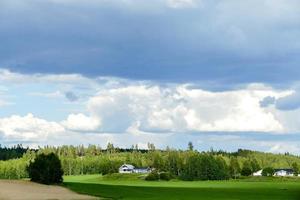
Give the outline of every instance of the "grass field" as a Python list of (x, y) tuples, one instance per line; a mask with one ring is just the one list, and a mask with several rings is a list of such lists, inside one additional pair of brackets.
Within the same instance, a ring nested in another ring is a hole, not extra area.
[(296, 179), (282, 179), (278, 178), (264, 179), (252, 179), (225, 181), (203, 181), (187, 182), (174, 180), (169, 182), (161, 181), (150, 182), (142, 180), (137, 174), (122, 175), (114, 174), (116, 175), (105, 176), (97, 175), (75, 176), (66, 176), (64, 182), (65, 186), (77, 192), (96, 196), (114, 199), (135, 200), (139, 200), (143, 199), (150, 200), (230, 200), (300, 200), (300, 180)]

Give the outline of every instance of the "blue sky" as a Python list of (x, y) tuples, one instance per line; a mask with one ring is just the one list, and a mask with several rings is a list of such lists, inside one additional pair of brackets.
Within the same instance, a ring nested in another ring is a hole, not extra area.
[(31, 146), (50, 144), (81, 144), (98, 143), (104, 146), (109, 140), (120, 146), (129, 146), (133, 143), (138, 143), (142, 148), (149, 140), (161, 147), (170, 146), (185, 148), (189, 140), (193, 141), (198, 149), (221, 148), (227, 150), (235, 150), (239, 148), (250, 148), (264, 151), (300, 153), (300, 96), (299, 92), (300, 60), (300, 3), (295, 0), (231, 0), (227, 1), (213, 0), (93, 0), (89, 1), (77, 0), (1, 0), (0, 6), (0, 137), (3, 144), (25, 143)]

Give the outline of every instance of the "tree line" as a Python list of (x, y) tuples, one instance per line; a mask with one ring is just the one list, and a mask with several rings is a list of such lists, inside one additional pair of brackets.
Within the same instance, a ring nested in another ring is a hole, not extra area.
[(2, 147), (0, 144), (0, 160), (7, 160), (11, 159), (18, 158), (22, 157), (24, 153), (26, 153), (29, 148), (24, 148), (21, 144), (17, 144), (19, 145), (16, 145), (12, 147)]
[(116, 148), (112, 143), (108, 143), (107, 147), (103, 149), (99, 146), (94, 145), (90, 145), (86, 147), (82, 145), (76, 146), (63, 146), (57, 147), (47, 146), (37, 149), (31, 149), (20, 147), (25, 150), (21, 157), (17, 155), (15, 158), (3, 161), (0, 161), (0, 178), (13, 179), (24, 178), (28, 177), (28, 173), (26, 172), (26, 168), (33, 159), (38, 155), (43, 153), (46, 154), (54, 153), (59, 157), (65, 175), (98, 174), (103, 174), (116, 173), (121, 165), (125, 163), (131, 164), (137, 167), (151, 167), (160, 172), (167, 172), (173, 177), (185, 180), (222, 180), (232, 178), (236, 179), (242, 176), (249, 176), (254, 172), (264, 168), (298, 168), (300, 161), (300, 157), (288, 154), (277, 154), (265, 153), (241, 149), (235, 152), (216, 151), (212, 149), (206, 152), (201, 152), (194, 149), (192, 143), (188, 143), (188, 148), (184, 150), (173, 149), (168, 147), (164, 150), (156, 149), (154, 144), (148, 143), (148, 149), (139, 149), (137, 145), (133, 145), (131, 148), (127, 149)]

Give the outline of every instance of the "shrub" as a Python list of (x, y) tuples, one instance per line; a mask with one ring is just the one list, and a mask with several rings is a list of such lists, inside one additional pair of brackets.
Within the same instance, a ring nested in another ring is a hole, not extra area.
[(158, 172), (154, 171), (150, 173), (146, 176), (145, 180), (150, 181), (154, 181), (159, 180), (160, 177), (159, 176)]
[(264, 168), (262, 172), (262, 176), (270, 176), (270, 177), (274, 175), (274, 169), (271, 167), (267, 167), (265, 168)]
[(245, 167), (243, 167), (241, 171), (241, 175), (244, 176), (249, 176), (253, 173), (252, 172), (251, 168)]
[(243, 164), (242, 170), (241, 171), (241, 175), (244, 176), (250, 176), (252, 173), (252, 168), (250, 163), (247, 159)]
[(294, 174), (293, 172), (294, 176), (298, 176), (299, 172), (299, 167), (297, 163), (295, 162), (293, 163), (292, 164), (292, 168), (294, 172)]
[(50, 184), (61, 183), (63, 180), (62, 175), (63, 177), (63, 171), (61, 165), (61, 163), (57, 155), (53, 153), (49, 153), (51, 154), (41, 154), (37, 156), (33, 162), (30, 162), (29, 166), (27, 168), (28, 173), (31, 180), (32, 181), (45, 184)]
[(170, 173), (166, 172), (163, 172), (159, 174), (160, 181), (161, 180), (169, 181), (172, 177)]

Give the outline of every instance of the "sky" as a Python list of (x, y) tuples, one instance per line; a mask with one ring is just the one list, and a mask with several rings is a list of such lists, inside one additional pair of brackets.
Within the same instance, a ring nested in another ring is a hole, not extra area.
[(198, 150), (220, 149), (228, 151), (235, 151), (240, 148), (277, 153), (289, 152), (300, 155), (300, 2), (295, 0), (123, 0), (0, 0), (0, 144), (9, 146), (21, 143), (25, 146), (97, 144), (105, 147), (109, 141), (120, 147), (129, 147), (135, 143), (141, 148), (147, 148), (147, 142), (153, 143), (159, 148), (171, 147), (185, 149), (190, 140)]

